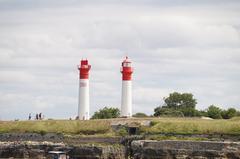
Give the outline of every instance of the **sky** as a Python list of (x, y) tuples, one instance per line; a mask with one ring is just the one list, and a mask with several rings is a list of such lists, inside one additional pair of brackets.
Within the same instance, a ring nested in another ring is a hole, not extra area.
[(153, 113), (153, 109), (163, 104), (163, 98), (176, 91), (182, 93), (192, 93), (197, 100), (197, 109), (203, 110), (213, 104), (225, 109), (233, 106), (240, 111), (240, 0), (168, 0), (84, 0), (0, 0), (0, 120), (27, 119), (29, 113), (35, 114), (42, 112), (46, 118), (59, 119), (66, 119), (77, 116), (78, 104), (78, 83), (79, 77), (77, 67), (81, 59), (87, 58), (92, 66), (90, 73), (90, 114), (106, 106), (120, 108), (121, 102), (121, 76), (120, 69), (121, 63), (126, 55), (130, 58), (134, 67), (133, 80), (133, 113), (143, 112), (149, 115)]

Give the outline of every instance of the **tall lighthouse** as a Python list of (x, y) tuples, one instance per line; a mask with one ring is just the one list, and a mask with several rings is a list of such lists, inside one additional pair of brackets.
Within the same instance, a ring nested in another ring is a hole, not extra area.
[(91, 65), (88, 64), (88, 60), (87, 59), (85, 60), (81, 60), (81, 62), (79, 66), (78, 65), (79, 75), (79, 93), (78, 110), (78, 116), (80, 120), (89, 120), (89, 72), (91, 68)]
[(127, 57), (123, 60), (121, 69), (122, 77), (122, 91), (121, 108), (121, 116), (124, 117), (131, 117), (132, 115), (132, 77), (133, 69), (131, 65), (131, 61)]

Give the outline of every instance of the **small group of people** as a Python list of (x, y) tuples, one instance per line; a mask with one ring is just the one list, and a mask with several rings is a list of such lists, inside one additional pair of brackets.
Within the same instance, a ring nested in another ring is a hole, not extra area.
[[(41, 113), (37, 113), (35, 116), (35, 120), (42, 120), (44, 117), (45, 116)], [(31, 120), (32, 118), (31, 112), (30, 114), (29, 112), (29, 116), (28, 120)]]

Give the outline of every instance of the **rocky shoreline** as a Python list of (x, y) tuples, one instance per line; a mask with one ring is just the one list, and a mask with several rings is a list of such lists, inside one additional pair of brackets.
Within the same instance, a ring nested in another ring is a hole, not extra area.
[(133, 141), (131, 145), (132, 151), (132, 157), (135, 159), (155, 158), (164, 159), (174, 158), (179, 159), (188, 159), (192, 158), (197, 159), (210, 159), (208, 158), (215, 159), (236, 159), (240, 158), (240, 143), (238, 142), (224, 142), (202, 141), (162, 141), (144, 140), (141, 140), (137, 141)]
[(131, 136), (122, 138), (120, 137), (70, 137), (66, 137), (60, 134), (49, 133), (44, 135), (32, 133), (6, 133), (4, 134), (0, 134), (0, 158), (10, 158), (43, 159), (51, 158), (48, 153), (50, 151), (63, 151), (72, 159), (125, 159), (129, 158), (138, 159), (192, 159), (190, 158), (197, 159), (236, 159), (240, 158), (240, 142), (228, 141), (187, 141), (165, 140), (161, 141), (151, 140), (145, 140), (139, 136)]
[(19, 142), (0, 142), (0, 158), (14, 158), (35, 159), (50, 159), (51, 157), (48, 152), (51, 151), (61, 151), (66, 153), (70, 158), (79, 159), (87, 158), (92, 159), (105, 159), (109, 158), (120, 159), (125, 158), (125, 150), (124, 146), (118, 145), (101, 145), (97, 144), (81, 145), (67, 145), (63, 143), (43, 142), (21, 141), (17, 141)]

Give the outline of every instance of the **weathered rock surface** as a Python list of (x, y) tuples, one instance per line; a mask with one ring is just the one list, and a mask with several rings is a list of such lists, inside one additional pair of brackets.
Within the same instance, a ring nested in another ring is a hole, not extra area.
[(135, 136), (125, 137), (121, 139), (119, 138), (111, 138), (87, 137), (83, 138), (79, 137), (75, 137), (66, 139), (64, 136), (56, 134), (46, 134), (42, 135), (30, 133), (26, 134), (0, 134), (0, 158), (13, 158), (40, 159), (49, 158), (48, 151), (64, 151), (69, 155), (71, 159), (122, 159), (126, 158), (141, 159), (208, 159), (240, 159), (240, 142), (208, 141), (165, 141), (143, 140), (143, 136)]
[(34, 133), (3, 133), (1, 134), (0, 135), (0, 141), (50, 141), (61, 142), (64, 138), (65, 137), (61, 134), (51, 133), (42, 134)]
[(71, 159), (121, 159), (125, 158), (125, 150), (124, 146), (118, 145), (84, 145), (72, 146), (68, 146), (62, 143), (42, 142), (0, 142), (0, 158), (14, 158), (35, 159), (43, 159), (50, 158), (49, 154), (47, 153), (50, 151), (61, 151), (65, 152), (69, 155)]
[(111, 137), (113, 138), (107, 137), (89, 137), (71, 136), (65, 136), (61, 134), (51, 133), (42, 134), (34, 133), (3, 133), (1, 134), (0, 135), (0, 141), (4, 142), (13, 141), (11, 142), (18, 141), (39, 141), (39, 142), (43, 141), (56, 142), (56, 143), (63, 142), (69, 144), (75, 144), (94, 143), (102, 143), (117, 144), (120, 142), (121, 138), (119, 137)]
[(113, 145), (114, 146), (107, 145), (109, 146), (83, 146), (75, 147), (68, 153), (71, 158), (78, 159), (124, 159), (125, 157), (125, 148), (122, 146), (117, 145), (119, 146)]
[(131, 145), (132, 153), (132, 157), (135, 159), (173, 159), (171, 158), (180, 159), (210, 159), (236, 159), (240, 158), (240, 143), (232, 142), (224, 142), (192, 141), (160, 141), (144, 140), (141, 140), (137, 141), (133, 141)]

